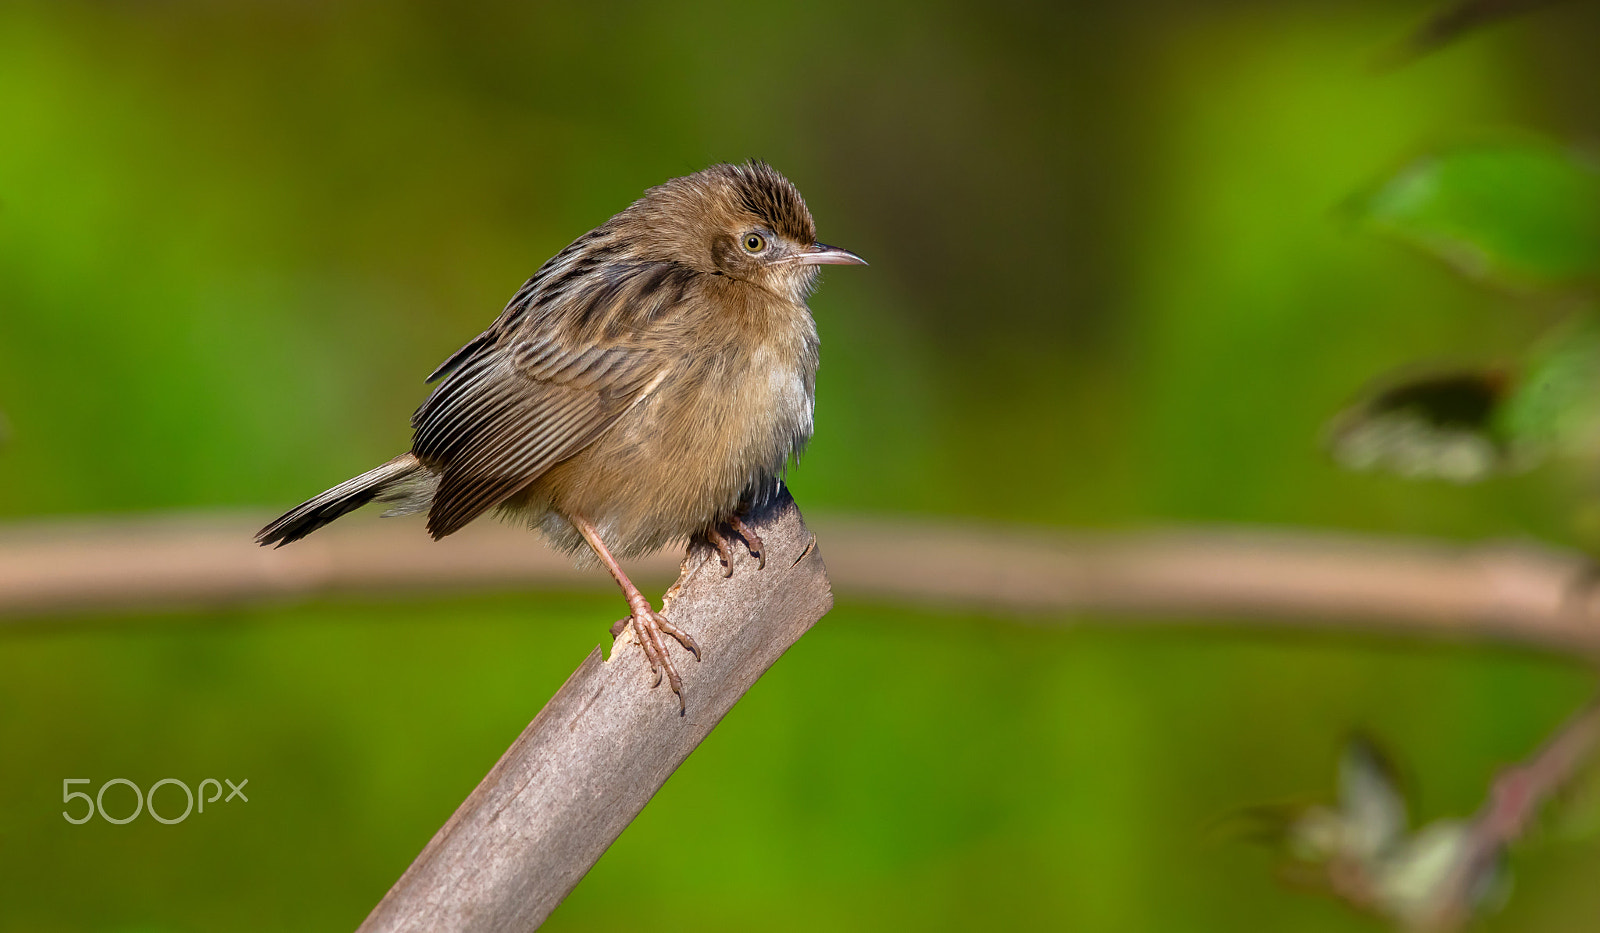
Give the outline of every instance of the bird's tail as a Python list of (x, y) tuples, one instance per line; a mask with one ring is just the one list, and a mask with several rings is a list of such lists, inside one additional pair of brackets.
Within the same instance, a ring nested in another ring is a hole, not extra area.
[(438, 480), (412, 453), (406, 453), (362, 474), (333, 487), (292, 509), (262, 529), (255, 538), (258, 544), (280, 546), (297, 540), (355, 509), (374, 501), (395, 502), (395, 506), (387, 514), (407, 514), (426, 509), (431, 502)]

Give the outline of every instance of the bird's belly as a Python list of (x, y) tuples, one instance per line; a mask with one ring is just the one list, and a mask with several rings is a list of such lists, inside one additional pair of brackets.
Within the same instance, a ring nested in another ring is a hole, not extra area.
[(637, 554), (693, 534), (734, 512), (748, 494), (768, 487), (812, 433), (813, 379), (803, 356), (759, 345), (747, 352), (698, 361), (668, 380), (584, 451), (551, 469), (530, 491), (561, 513), (585, 515), (599, 527), (603, 538), (620, 554)]

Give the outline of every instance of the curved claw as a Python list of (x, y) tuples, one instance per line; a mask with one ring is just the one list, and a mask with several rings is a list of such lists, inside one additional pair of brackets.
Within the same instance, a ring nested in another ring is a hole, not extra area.
[(733, 557), (731, 549), (726, 537), (722, 535), (715, 525), (706, 529), (705, 536), (709, 542), (713, 545), (718, 553), (720, 562), (722, 566), (722, 575), (726, 578), (731, 578), (733, 571)]
[(652, 613), (659, 629), (672, 637), (685, 649), (691, 652), (697, 662), (701, 660), (700, 648), (691, 635), (673, 626), (661, 613)]
[(765, 569), (765, 552), (764, 543), (758, 534), (736, 515), (728, 517), (725, 522), (713, 523), (704, 530), (703, 536), (717, 551), (722, 570), (722, 575), (727, 578), (733, 575), (733, 553), (728, 537), (722, 533), (721, 527), (724, 525), (743, 540), (751, 556), (757, 559), (757, 570)]
[(751, 529), (737, 514), (729, 518), (728, 522), (731, 528), (743, 538), (749, 551), (758, 561), (758, 570), (765, 568), (765, 552), (764, 543), (758, 534)]
[(693, 655), (696, 661), (700, 661), (700, 649), (692, 636), (673, 625), (660, 613), (654, 611), (646, 604), (636, 609), (634, 614), (620, 621), (612, 630), (620, 635), (621, 628), (632, 622), (639, 645), (644, 652), (652, 671), (656, 676), (651, 689), (657, 689), (664, 679), (680, 702), (680, 715), (687, 714), (682, 681), (666, 649), (663, 633), (669, 635)]

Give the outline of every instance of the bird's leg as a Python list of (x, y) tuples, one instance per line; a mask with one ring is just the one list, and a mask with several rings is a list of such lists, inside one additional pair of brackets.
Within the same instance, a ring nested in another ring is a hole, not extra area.
[(580, 516), (568, 515), (569, 519), (601, 560), (621, 589), (630, 609), (630, 615), (614, 625), (611, 630), (614, 636), (620, 635), (624, 627), (631, 621), (639, 642), (656, 677), (653, 687), (659, 686), (664, 674), (669, 686), (680, 700), (680, 716), (686, 712), (681, 680), (666, 650), (663, 633), (670, 636), (699, 660), (700, 651), (693, 638), (673, 625), (661, 614), (654, 611), (649, 601), (627, 576), (601, 539), (594, 525)]

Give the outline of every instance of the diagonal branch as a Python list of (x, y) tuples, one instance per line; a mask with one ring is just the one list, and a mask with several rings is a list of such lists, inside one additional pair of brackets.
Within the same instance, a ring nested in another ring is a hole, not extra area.
[(766, 544), (766, 568), (740, 549), (729, 579), (704, 547), (692, 553), (663, 610), (677, 625), (695, 634), (705, 659), (684, 669), (688, 715), (680, 718), (672, 694), (652, 688), (648, 665), (626, 629), (607, 662), (596, 647), (422, 852), (361, 926), (363, 933), (402, 931), (519, 931), (535, 929), (581, 879), (669, 777), (761, 675), (833, 605), (820, 554), (793, 501), (787, 496), (752, 523)]

